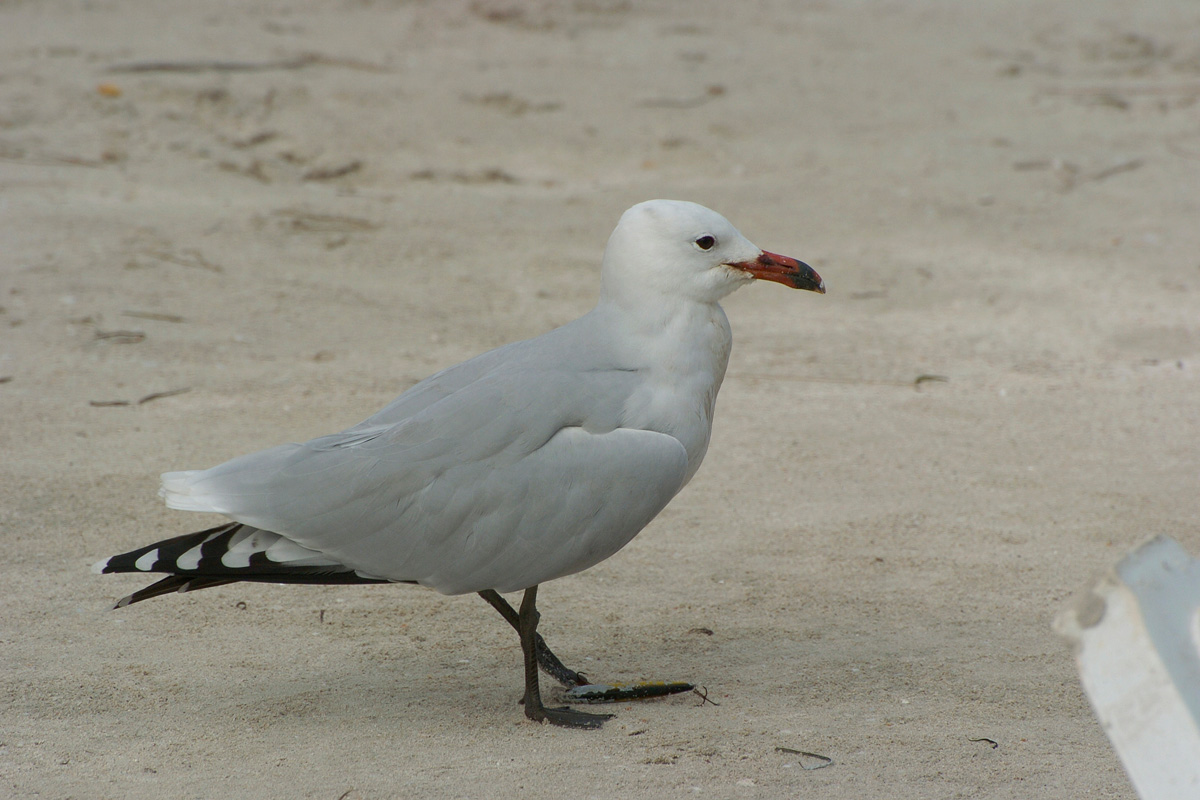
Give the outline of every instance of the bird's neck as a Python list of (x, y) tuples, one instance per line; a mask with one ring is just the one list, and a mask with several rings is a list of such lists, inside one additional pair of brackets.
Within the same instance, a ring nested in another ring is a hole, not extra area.
[(622, 420), (626, 426), (662, 432), (676, 437), (685, 447), (689, 458), (688, 479), (695, 473), (707, 449), (717, 393), (723, 381), (731, 347), (730, 327), (723, 310), (717, 303), (680, 302), (673, 299), (656, 308), (642, 304), (633, 309), (600, 303), (596, 311), (604, 318), (603, 329), (621, 331), (613, 342), (613, 354), (619, 368), (638, 371), (643, 377), (635, 392), (625, 399)]
[(621, 331), (625, 354), (648, 368), (670, 372), (687, 372), (697, 368), (710, 372), (715, 366), (722, 375), (729, 353), (731, 336), (728, 320), (721, 306), (714, 302), (699, 302), (684, 298), (645, 296), (621, 303), (603, 297), (596, 311), (607, 317), (616, 317), (612, 329)]

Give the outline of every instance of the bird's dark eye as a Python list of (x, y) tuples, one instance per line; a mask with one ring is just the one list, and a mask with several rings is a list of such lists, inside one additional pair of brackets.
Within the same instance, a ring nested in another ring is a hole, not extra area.
[(695, 240), (695, 245), (705, 251), (711, 250), (716, 244), (716, 238), (710, 235), (704, 235)]

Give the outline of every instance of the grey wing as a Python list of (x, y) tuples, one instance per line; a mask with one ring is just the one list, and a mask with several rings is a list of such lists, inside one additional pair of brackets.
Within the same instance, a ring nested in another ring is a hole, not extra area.
[[(468, 387), (478, 381), (483, 380), (498, 367), (503, 367), (513, 354), (527, 347), (527, 342), (516, 342), (479, 355), (466, 361), (440, 371), (415, 384), (386, 406), (361, 423), (343, 433), (349, 433), (357, 430), (397, 424), (420, 413), (451, 395)], [(336, 433), (334, 437), (343, 436)]]
[[(581, 401), (509, 406), (514, 388), (503, 381), (453, 394), (413, 417), (392, 425), (364, 426), (305, 444), (286, 445), (239, 458), (209, 470), (165, 474), (163, 492), (172, 507), (211, 511), (283, 536), (371, 575), (423, 583), (450, 594), (492, 588), (506, 592), (587, 568), (617, 551), (644, 527), (684, 485), (688, 459), (682, 443), (665, 433), (619, 428), (591, 431), (575, 423), (574, 415), (547, 414), (544, 409), (577, 406)], [(554, 395), (555, 381), (538, 383), (539, 396)]]
[(396, 516), (373, 515), (363, 530), (371, 532), (350, 542), (333, 542), (325, 537), (305, 544), (327, 552), (334, 550), (340, 559), (374, 574), (404, 577), (452, 594), (489, 589), (512, 591), (585, 569), (616, 553), (662, 510), (683, 485), (687, 467), (686, 451), (675, 438), (657, 432), (623, 429), (594, 434), (576, 426), (561, 429), (540, 448), (517, 459), (498, 458), (455, 465), (405, 501), (403, 510)]
[[(607, 373), (610, 389), (620, 390), (621, 386), (613, 386), (611, 366), (608, 362), (603, 323), (599, 329), (593, 311), (576, 320), (532, 339), (509, 343), (434, 374), (414, 385), (385, 407), (345, 433), (363, 429), (396, 424), (417, 415), (455, 393), (471, 389), (472, 385), (500, 376), (566, 368), (576, 382), (594, 370)], [(586, 343), (586, 348), (580, 348), (580, 342)]]

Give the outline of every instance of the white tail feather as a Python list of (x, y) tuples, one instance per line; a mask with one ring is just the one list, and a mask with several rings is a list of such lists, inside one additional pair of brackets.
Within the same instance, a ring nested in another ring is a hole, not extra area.
[(219, 511), (213, 505), (210, 499), (201, 495), (193, 494), (192, 487), (195, 477), (201, 474), (204, 470), (189, 470), (164, 473), (160, 476), (162, 483), (159, 493), (169, 508), (180, 510), (208, 512)]

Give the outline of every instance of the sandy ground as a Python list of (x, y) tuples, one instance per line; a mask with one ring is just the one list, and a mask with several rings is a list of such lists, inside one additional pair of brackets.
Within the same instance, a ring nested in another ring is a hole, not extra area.
[[(94, 0), (0, 5), (0, 574), (7, 605), (0, 627), (0, 794), (20, 798), (304, 797), (1133, 798), (1132, 791), (1080, 691), (1069, 649), (1049, 625), (1069, 597), (1148, 535), (1167, 532), (1200, 553), (1200, 13), (1193, 2), (624, 2), (620, 0), (274, 3)], [(719, 209), (761, 246), (810, 261), (831, 287), (825, 297), (756, 284), (727, 301), (736, 344), (706, 465), (688, 489), (626, 550), (592, 570), (542, 587), (543, 633), (564, 659), (605, 680), (694, 679), (720, 706), (690, 696), (627, 706), (599, 733), (538, 727), (519, 715), (519, 646), (502, 621), (475, 596), (451, 598), (413, 587), (227, 587), (109, 612), (106, 606), (145, 581), (89, 574), (93, 560), (211, 522), (161, 507), (156, 476), (355, 424), (421, 377), (490, 347), (548, 330), (591, 307), (604, 241), (623, 208), (651, 196), (691, 199)], [(780, 748), (825, 754), (834, 765), (808, 771), (816, 762)]]

